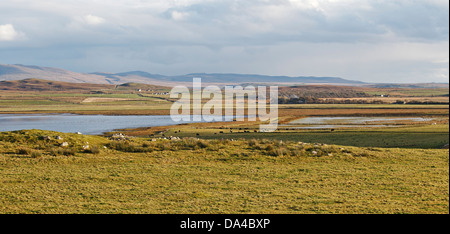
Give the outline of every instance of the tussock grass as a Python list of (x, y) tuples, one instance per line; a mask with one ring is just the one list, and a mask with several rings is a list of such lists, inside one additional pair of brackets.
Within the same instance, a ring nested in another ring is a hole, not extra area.
[[(83, 136), (34, 130), (0, 133), (0, 213), (448, 213), (448, 162), (448, 150), (439, 149), (407, 149), (363, 148), (262, 139), (234, 140), (219, 139), (209, 140), (190, 138), (175, 141), (140, 138), (131, 138), (127, 141), (115, 141), (99, 136)], [(60, 147), (54, 139), (59, 134), (69, 143), (69, 147)], [(88, 140), (90, 144), (90, 152), (86, 152), (81, 148)], [(50, 136), (51, 140), (40, 139), (41, 135)]]
[[(61, 155), (66, 156), (74, 156), (80, 153), (100, 154), (100, 146), (104, 146), (108, 141), (106, 138), (95, 136), (89, 136), (56, 132), (37, 130), (21, 130), (23, 131), (4, 132), (0, 132), (0, 141), (6, 148), (8, 144), (14, 146), (18, 146), (15, 151), (9, 153), (16, 153), (20, 155), (26, 155), (35, 157), (39, 157), (44, 155), (57, 156)], [(68, 147), (61, 146), (64, 142), (68, 143)], [(89, 145), (89, 149), (82, 149), (85, 145)]]

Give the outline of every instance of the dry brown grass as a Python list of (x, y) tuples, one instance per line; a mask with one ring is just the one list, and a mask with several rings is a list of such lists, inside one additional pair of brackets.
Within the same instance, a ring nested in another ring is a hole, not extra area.
[(94, 97), (90, 98), (87, 98), (82, 101), (82, 103), (89, 103), (104, 102), (108, 102), (125, 101), (139, 101), (140, 99), (121, 98), (101, 98)]
[(205, 123), (207, 122), (201, 123), (194, 123), (178, 125), (150, 127), (146, 128), (124, 129), (120, 132), (126, 132), (126, 135), (133, 136), (148, 136), (165, 133), (170, 130), (177, 131), (182, 131), (186, 129), (221, 129), (240, 128), (252, 126), (252, 125), (257, 126), (260, 122), (236, 121), (232, 122), (219, 122)]

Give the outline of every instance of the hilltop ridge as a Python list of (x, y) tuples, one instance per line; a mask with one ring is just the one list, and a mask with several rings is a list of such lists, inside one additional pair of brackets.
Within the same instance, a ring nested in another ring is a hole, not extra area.
[(174, 86), (180, 83), (192, 82), (192, 78), (197, 77), (201, 77), (203, 83), (230, 84), (253, 83), (271, 83), (291, 85), (312, 84), (329, 84), (352, 85), (360, 85), (365, 84), (364, 82), (348, 80), (337, 77), (323, 77), (301, 76), (296, 77), (282, 76), (271, 76), (251, 74), (215, 73), (193, 73), (184, 75), (168, 76), (158, 74), (154, 74), (142, 71), (133, 71), (118, 73), (97, 72), (91, 73), (79, 73), (57, 68), (33, 66), (17, 64), (13, 65), (4, 65), (0, 64), (0, 80), (21, 80), (33, 78), (40, 79), (67, 82), (81, 83), (112, 84), (137, 83), (170, 86)]

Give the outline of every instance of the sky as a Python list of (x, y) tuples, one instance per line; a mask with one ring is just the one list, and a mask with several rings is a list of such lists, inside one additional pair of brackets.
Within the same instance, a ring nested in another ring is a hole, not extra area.
[(375, 83), (404, 83), (449, 82), (449, 1), (445, 0), (116, 0), (112, 1), (100, 0), (9, 0), (0, 2), (0, 64), (20, 64), (56, 67), (78, 72), (109, 72), (113, 73), (140, 70), (155, 74), (174, 75), (193, 73), (235, 73), (296, 76), (329, 76)]

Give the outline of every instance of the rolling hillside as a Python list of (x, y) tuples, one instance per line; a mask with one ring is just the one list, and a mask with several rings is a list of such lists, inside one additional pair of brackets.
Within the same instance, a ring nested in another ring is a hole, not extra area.
[(57, 68), (43, 67), (34, 66), (18, 65), (4, 65), (0, 64), (0, 80), (20, 80), (33, 78), (40, 79), (68, 82), (81, 83), (89, 83), (106, 84), (111, 83), (106, 80), (104, 76), (102, 76), (91, 74), (86, 74), (78, 73), (62, 69)]
[(101, 84), (81, 83), (76, 83), (56, 81), (36, 79), (23, 79), (25, 80), (20, 80), (0, 81), (0, 90), (21, 91), (75, 91), (90, 90), (109, 89), (114, 88), (114, 85)]
[(211, 74), (201, 73), (197, 73), (175, 76), (166, 76), (157, 74), (153, 74), (141, 71), (134, 71), (114, 74), (112, 73), (97, 72), (88, 74), (84, 73), (78, 73), (62, 69), (56, 68), (21, 65), (4, 65), (0, 64), (0, 80), (20, 80), (32, 78), (66, 82), (83, 83), (110, 84), (138, 83), (169, 86), (174, 86), (183, 83), (191, 83), (193, 77), (201, 77), (203, 83), (226, 84), (257, 83), (262, 84), (267, 83), (291, 85), (308, 84), (330, 84), (353, 85), (361, 85), (366, 83), (357, 81), (353, 81), (335, 77), (305, 77), (301, 76), (297, 77), (253, 75), (247, 74), (221, 74), (217, 73)]
[(67, 92), (76, 91), (76, 92), (83, 91), (115, 90), (121, 91), (142, 89), (163, 90), (167, 90), (167, 87), (157, 86), (153, 85), (132, 83), (127, 83), (119, 85), (104, 84), (82, 83), (77, 83), (57, 81), (37, 79), (23, 79), (25, 80), (20, 80), (0, 81), (0, 90), (11, 91), (69, 91)]

